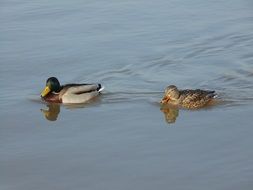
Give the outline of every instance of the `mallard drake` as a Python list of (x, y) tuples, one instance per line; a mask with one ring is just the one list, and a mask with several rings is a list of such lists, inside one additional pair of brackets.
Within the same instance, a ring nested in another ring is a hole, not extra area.
[(103, 88), (100, 84), (68, 84), (61, 86), (60, 83), (56, 77), (49, 77), (46, 82), (46, 86), (42, 92), (41, 94), (41, 98), (47, 102), (58, 103), (72, 104), (75, 103), (84, 103), (95, 97), (99, 95)]
[(195, 109), (203, 107), (207, 105), (217, 96), (215, 93), (215, 91), (203, 90), (199, 89), (193, 90), (188, 89), (184, 90), (180, 90), (174, 85), (169, 85), (165, 90), (164, 96), (162, 100), (161, 101), (162, 104), (170, 104), (178, 106), (189, 109)]

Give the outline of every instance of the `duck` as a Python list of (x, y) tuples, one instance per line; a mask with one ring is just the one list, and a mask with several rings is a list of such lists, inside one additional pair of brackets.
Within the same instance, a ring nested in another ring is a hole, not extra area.
[(51, 103), (75, 104), (81, 103), (85, 103), (94, 98), (97, 97), (104, 88), (101, 84), (69, 84), (61, 85), (59, 81), (56, 77), (51, 77), (47, 79), (45, 87), (41, 93), (41, 99), (45, 101)]
[(217, 97), (217, 93), (216, 95), (215, 91), (207, 90), (196, 89), (194, 90), (190, 89), (180, 90), (174, 85), (169, 85), (171, 86), (167, 86), (164, 93), (164, 96), (160, 102), (162, 104), (169, 104), (180, 107), (188, 109), (196, 109), (201, 108), (208, 105), (210, 103)]

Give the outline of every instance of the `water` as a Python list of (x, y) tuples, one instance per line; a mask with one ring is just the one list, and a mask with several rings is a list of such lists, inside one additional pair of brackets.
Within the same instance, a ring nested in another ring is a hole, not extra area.
[[(247, 0), (215, 1), (164, 1), (128, 1), (124, 2), (112, 1), (20, 1), (0, 1), (0, 108), (1, 131), (0, 136), (0, 186), (1, 190), (58, 189), (190, 189), (198, 190), (207, 189), (252, 189), (253, 165), (252, 137), (253, 89), (253, 21), (253, 3)], [(87, 105), (69, 106), (47, 105), (40, 101), (39, 94), (49, 76), (57, 76), (62, 83), (83, 82), (101, 82), (106, 88), (102, 96)], [(167, 109), (162, 109), (158, 103), (163, 94), (164, 87), (172, 83), (181, 88), (200, 88), (216, 90), (222, 100), (221, 104), (196, 111)]]

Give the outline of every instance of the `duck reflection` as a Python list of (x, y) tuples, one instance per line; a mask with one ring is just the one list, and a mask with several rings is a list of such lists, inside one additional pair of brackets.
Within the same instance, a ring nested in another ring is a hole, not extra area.
[(56, 121), (60, 112), (60, 105), (58, 104), (47, 104), (48, 109), (41, 109), (41, 111), (44, 115), (45, 118), (50, 121)]
[(60, 114), (61, 105), (62, 106), (67, 109), (71, 110), (74, 109), (85, 108), (91, 106), (95, 106), (101, 103), (100, 99), (99, 98), (95, 98), (91, 100), (90, 99), (89, 104), (84, 103), (80, 104), (64, 104), (64, 105), (57, 103), (47, 103), (47, 109), (40, 109), (42, 113), (43, 113), (45, 118), (50, 121), (56, 121), (58, 119), (58, 115)]
[(179, 114), (179, 109), (176, 107), (166, 105), (162, 105), (160, 109), (164, 114), (165, 120), (168, 124), (170, 124), (175, 123), (177, 118)]

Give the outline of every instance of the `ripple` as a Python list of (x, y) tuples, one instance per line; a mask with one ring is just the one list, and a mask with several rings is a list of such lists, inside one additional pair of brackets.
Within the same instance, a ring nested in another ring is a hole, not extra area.
[(111, 92), (107, 92), (103, 94), (103, 102), (106, 103), (121, 103), (126, 102), (143, 101), (150, 101), (150, 100), (159, 102), (158, 101), (162, 96), (163, 92), (148, 91), (144, 91), (145, 90), (136, 92), (138, 91), (127, 92), (121, 91), (115, 92), (117, 91)]
[[(230, 33), (222, 34), (206, 38), (193, 39), (196, 41), (192, 41), (188, 42), (184, 48), (188, 50), (186, 53), (183, 57), (185, 59), (192, 58), (196, 58), (209, 56), (218, 55), (226, 53), (233, 51), (240, 50), (237, 48), (252, 48), (253, 37), (253, 33), (243, 33), (234, 32)], [(251, 52), (246, 54), (251, 57), (252, 56)]]

